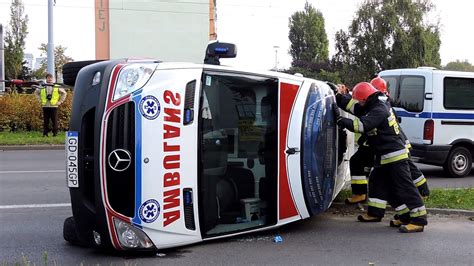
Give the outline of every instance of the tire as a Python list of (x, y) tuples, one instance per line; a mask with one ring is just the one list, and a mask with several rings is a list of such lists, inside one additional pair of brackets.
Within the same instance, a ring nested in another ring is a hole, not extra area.
[(77, 234), (75, 228), (75, 222), (73, 217), (72, 216), (65, 219), (63, 229), (63, 238), (68, 242), (73, 245), (82, 245), (82, 244), (77, 236)]
[(102, 61), (103, 60), (90, 60), (88, 61), (76, 61), (67, 63), (63, 65), (62, 70), (63, 78), (63, 82), (65, 85), (74, 86), (77, 76), (78, 72), (84, 67), (88, 65), (94, 64), (94, 63)]
[(458, 178), (463, 177), (469, 174), (471, 170), (472, 166), (472, 155), (469, 150), (465, 147), (462, 146), (458, 146), (453, 148), (450, 152), (446, 161), (443, 167), (446, 172), (452, 177)]

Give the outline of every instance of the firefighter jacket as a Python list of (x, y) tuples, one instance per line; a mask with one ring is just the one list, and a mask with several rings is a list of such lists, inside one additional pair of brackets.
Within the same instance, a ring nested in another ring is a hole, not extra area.
[(346, 118), (341, 118), (338, 123), (342, 127), (356, 133), (366, 134), (367, 138), (367, 142), (376, 155), (375, 161), (375, 165), (383, 165), (398, 161), (405, 160), (408, 158), (408, 151), (405, 146), (405, 141), (400, 134), (400, 129), (395, 116), (389, 103), (383, 99), (383, 94), (379, 92), (373, 94), (367, 99), (366, 103), (363, 107), (348, 95), (337, 95), (336, 99), (338, 106), (356, 116), (353, 120)]

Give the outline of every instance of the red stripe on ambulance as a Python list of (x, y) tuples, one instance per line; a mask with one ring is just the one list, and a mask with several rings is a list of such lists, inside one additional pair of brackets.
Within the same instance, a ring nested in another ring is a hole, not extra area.
[(164, 141), (163, 146), (164, 157), (163, 158), (163, 168), (165, 171), (163, 178), (163, 228), (180, 219), (180, 204), (181, 200), (180, 179), (180, 157), (180, 146), (179, 142), (181, 119), (181, 110), (179, 106), (181, 102), (181, 97), (179, 93), (174, 93), (170, 91), (166, 90), (163, 95), (164, 101), (166, 103), (164, 107), (163, 138)]
[(294, 104), (299, 87), (298, 85), (284, 83), (280, 83), (280, 124), (279, 157), (279, 219), (284, 219), (298, 215), (296, 207), (290, 191), (287, 169), (287, 164), (285, 151), (287, 147), (287, 141), (288, 129), (291, 111)]

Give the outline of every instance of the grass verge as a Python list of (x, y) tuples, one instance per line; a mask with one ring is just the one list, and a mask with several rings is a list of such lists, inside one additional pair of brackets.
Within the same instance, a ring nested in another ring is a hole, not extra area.
[[(456, 209), (469, 210), (474, 210), (474, 188), (463, 188), (459, 189), (431, 189), (430, 197), (425, 201), (425, 206), (428, 208)], [(344, 202), (345, 199), (351, 196), (351, 190), (342, 190), (338, 195), (334, 201), (337, 202)]]
[(56, 144), (64, 144), (65, 140), (65, 132), (58, 132), (58, 135), (53, 138), (52, 133), (49, 133), (49, 137), (43, 137), (42, 132), (34, 131), (21, 131), (19, 132), (0, 132), (0, 145), (21, 145)]

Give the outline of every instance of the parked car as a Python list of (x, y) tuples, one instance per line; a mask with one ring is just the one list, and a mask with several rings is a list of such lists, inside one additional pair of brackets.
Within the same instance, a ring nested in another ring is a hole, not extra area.
[[(73, 216), (66, 219), (64, 226), (64, 238), (71, 243), (116, 250), (156, 250), (273, 228), (318, 214), (327, 209), (346, 181), (350, 180), (348, 162), (352, 149), (346, 149), (346, 142), (353, 143), (353, 135), (346, 135), (338, 130), (332, 110), (335, 101), (333, 92), (325, 82), (276, 72), (259, 71), (209, 64), (173, 63), (148, 60), (111, 60), (91, 64), (81, 69), (77, 75), (70, 127), (66, 140), (67, 160), (67, 181), (71, 197)], [(234, 57), (235, 46), (215, 43), (209, 46), (205, 61), (218, 64), (219, 57)]]
[(419, 162), (443, 166), (446, 172), (453, 177), (462, 177), (468, 175), (472, 168), (472, 159), (474, 152), (474, 72), (445, 71), (432, 68), (421, 67), (414, 69), (402, 69), (388, 70), (380, 72), (380, 76), (387, 81), (390, 93), (395, 102), (394, 106), (398, 116), (401, 120), (400, 124), (407, 136), (413, 148), (412, 154)]

